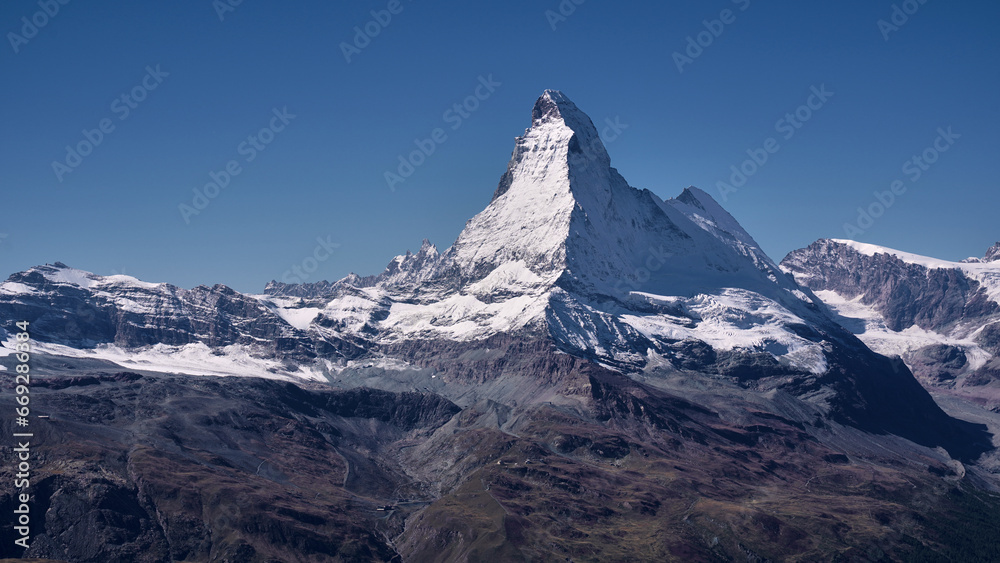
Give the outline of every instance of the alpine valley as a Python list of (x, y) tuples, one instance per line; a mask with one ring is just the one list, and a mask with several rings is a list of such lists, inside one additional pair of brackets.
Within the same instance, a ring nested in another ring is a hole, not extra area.
[[(1000, 314), (1000, 246), (982, 259), (948, 263), (849, 241), (822, 240), (776, 264), (713, 197), (691, 186), (669, 201), (630, 186), (614, 168), (591, 120), (559, 91), (542, 94), (488, 205), (443, 252), (425, 240), (417, 252), (395, 257), (379, 275), (297, 285), (270, 282), (259, 296), (243, 294), (221, 285), (188, 289), (121, 276), (100, 276), (56, 263), (13, 274), (0, 287), (0, 357), (3, 412), (13, 411), (16, 321), (28, 321), (33, 344), (31, 390), (33, 419), (32, 540), (29, 549), (11, 553), (14, 530), (0, 527), (0, 544), (10, 556), (84, 562), (225, 561), (236, 562), (313, 561), (1000, 561), (1000, 456), (997, 451)], [(10, 515), (19, 501), (7, 488), (0, 493), (0, 510)], [(3, 463), (0, 477), (13, 483), (15, 465)], [(15, 432), (12, 418), (2, 417), (3, 432)]]

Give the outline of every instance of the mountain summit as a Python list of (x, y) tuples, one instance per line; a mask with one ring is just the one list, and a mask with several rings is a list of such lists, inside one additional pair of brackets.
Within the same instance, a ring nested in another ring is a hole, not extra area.
[(1000, 242), (998, 242), (989, 249), (985, 255), (984, 261), (989, 262), (1000, 261)]
[(468, 280), (480, 280), (501, 265), (516, 264), (545, 279), (565, 282), (606, 294), (649, 273), (653, 278), (640, 283), (673, 294), (688, 294), (716, 281), (716, 272), (740, 273), (753, 285), (778, 283), (788, 290), (791, 285), (777, 281), (782, 277), (776, 265), (766, 257), (753, 240), (707, 193), (690, 188), (677, 200), (663, 201), (650, 191), (632, 188), (611, 165), (611, 160), (590, 118), (561, 92), (548, 90), (534, 103), (531, 126), (516, 142), (512, 157), (489, 206), (470, 221), (454, 245), (450, 257)]

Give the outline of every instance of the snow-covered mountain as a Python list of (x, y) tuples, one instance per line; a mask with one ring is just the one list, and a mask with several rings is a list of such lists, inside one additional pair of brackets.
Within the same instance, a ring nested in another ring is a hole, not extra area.
[(1000, 244), (993, 246), (984, 257), (952, 262), (847, 240), (821, 240), (806, 248), (792, 252), (782, 262), (782, 267), (794, 275), (801, 284), (810, 288), (836, 312), (838, 321), (874, 350), (883, 354), (900, 356), (919, 379), (930, 388), (973, 397), (994, 408), (1000, 406)]
[[(548, 344), (558, 351), (637, 377), (689, 374), (720, 378), (764, 392), (779, 391), (800, 398), (818, 412), (871, 429), (906, 433), (906, 421), (944, 416), (906, 370), (896, 369), (835, 322), (811, 292), (779, 269), (737, 221), (706, 193), (692, 186), (668, 201), (629, 185), (614, 168), (591, 120), (563, 94), (549, 90), (534, 103), (531, 126), (517, 139), (507, 170), (486, 209), (471, 219), (452, 246), (441, 253), (426, 240), (418, 252), (395, 257), (382, 274), (302, 286), (269, 283), (263, 296), (243, 295), (223, 286), (184, 289), (117, 276), (97, 276), (56, 264), (13, 275), (0, 288), (0, 318), (9, 331), (16, 320), (29, 319), (44, 352), (103, 360), (135, 368), (186, 373), (228, 373), (264, 376), (337, 380), (361, 366), (408, 367), (443, 350), (480, 349), (484, 343), (512, 338)], [(465, 388), (461, 392), (492, 400), (510, 399), (511, 385)]]
[(782, 272), (732, 216), (702, 190), (687, 188), (678, 198), (664, 201), (648, 190), (632, 189), (614, 168), (591, 120), (560, 92), (546, 91), (533, 106), (532, 125), (517, 142), (506, 172), (487, 209), (470, 220), (452, 247), (440, 254), (426, 241), (418, 253), (395, 258), (383, 274), (375, 278), (354, 277), (305, 290), (273, 283), (265, 290), (275, 296), (305, 295), (322, 307), (313, 323), (318, 331), (338, 339), (368, 327), (382, 340), (438, 339), (467, 340), (523, 330), (548, 334), (566, 350), (596, 358), (608, 364), (638, 368), (673, 354), (676, 342), (706, 342), (719, 351), (769, 352), (782, 364), (813, 373), (824, 373), (826, 366), (822, 345), (802, 336), (794, 327), (820, 321), (810, 297)]
[[(46, 508), (44, 525), (25, 557), (95, 562), (184, 560), (293, 561), (646, 560), (947, 560), (996, 551), (965, 549), (994, 531), (1000, 457), (991, 436), (1000, 423), (983, 410), (946, 415), (903, 363), (873, 352), (806, 285), (831, 298), (844, 294), (897, 331), (916, 323), (932, 336), (972, 342), (986, 353), (997, 335), (994, 273), (1000, 261), (977, 260), (942, 268), (926, 260), (826, 240), (784, 261), (804, 285), (776, 265), (737, 221), (706, 193), (693, 187), (668, 200), (630, 186), (613, 167), (590, 119), (560, 92), (546, 91), (534, 105), (530, 127), (517, 140), (507, 169), (488, 204), (443, 252), (429, 242), (390, 261), (382, 273), (300, 285), (268, 283), (262, 295), (245, 295), (221, 285), (188, 289), (121, 276), (100, 276), (56, 263), (13, 274), (0, 287), (0, 371), (14, 369), (15, 322), (30, 321), (32, 411), (45, 439), (33, 446), (33, 497)], [(14, 409), (13, 378), (7, 378), (1, 406)], [(17, 506), (13, 494), (0, 493), (0, 506)], [(960, 361), (944, 347), (940, 365)]]
[(124, 275), (101, 276), (75, 269), (58, 262), (13, 274), (0, 285), (0, 340), (7, 340), (7, 351), (14, 347), (12, 339), (6, 338), (4, 331), (15, 332), (14, 322), (28, 319), (37, 350), (61, 355), (110, 361), (127, 367), (180, 373), (241, 374), (269, 377), (280, 375), (322, 379), (322, 375), (312, 370), (319, 356), (332, 354), (325, 343), (317, 341), (296, 326), (294, 311), (287, 312), (255, 297), (242, 294), (222, 285), (184, 289), (164, 283), (149, 283)]

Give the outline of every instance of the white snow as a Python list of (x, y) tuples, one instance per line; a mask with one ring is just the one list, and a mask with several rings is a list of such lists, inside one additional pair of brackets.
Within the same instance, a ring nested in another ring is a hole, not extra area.
[(267, 306), (276, 314), (290, 325), (299, 330), (307, 330), (313, 321), (323, 309), (316, 307), (304, 307), (302, 298), (288, 297), (279, 297), (264, 295), (254, 295), (253, 297), (259, 300)]
[(675, 340), (693, 339), (703, 341), (718, 350), (730, 350), (737, 348), (769, 352), (777, 359), (795, 367), (819, 374), (825, 373), (828, 367), (822, 346), (799, 336), (784, 327), (790, 324), (805, 324), (805, 321), (774, 301), (753, 292), (737, 289), (727, 289), (716, 295), (701, 294), (687, 300), (673, 297), (651, 296), (678, 306), (702, 319), (693, 329), (685, 325), (689, 319), (662, 315), (623, 315), (621, 319), (649, 338), (660, 337)]
[[(50, 281), (59, 284), (67, 284), (87, 289), (98, 288), (120, 290), (124, 288), (131, 288), (148, 290), (161, 287), (167, 284), (145, 282), (131, 276), (123, 275), (114, 275), (102, 276), (89, 272), (69, 267), (48, 266), (40, 269), (42, 275)], [(22, 283), (13, 285), (25, 287)], [(2, 285), (12, 284), (10, 281)]]
[[(104, 344), (92, 349), (79, 349), (57, 344), (35, 342), (34, 352), (72, 357), (110, 361), (125, 368), (166, 373), (197, 375), (256, 377), (285, 380), (306, 379), (325, 381), (322, 371), (312, 367), (302, 366), (291, 372), (278, 361), (258, 357), (250, 347), (234, 345), (213, 349), (202, 343), (174, 346), (159, 344), (149, 347), (133, 349), (125, 349), (113, 344)], [(13, 340), (8, 340), (4, 346), (13, 346)]]
[(325, 318), (337, 321), (342, 324), (345, 331), (356, 332), (364, 328), (366, 324), (374, 324), (372, 320), (375, 313), (382, 307), (381, 302), (383, 291), (377, 288), (363, 288), (352, 294), (345, 295), (328, 302), (320, 312)]
[(300, 307), (298, 308), (276, 308), (275, 311), (281, 318), (294, 327), (301, 330), (306, 330), (322, 309), (313, 307)]
[(44, 271), (43, 275), (52, 282), (72, 285), (84, 288), (90, 288), (96, 284), (96, 276), (91, 273), (71, 268), (56, 268), (51, 271)]
[(946, 345), (958, 347), (964, 351), (972, 369), (977, 369), (986, 363), (993, 355), (982, 349), (974, 340), (976, 333), (964, 337), (943, 334), (926, 330), (914, 325), (898, 332), (890, 329), (885, 323), (881, 314), (872, 307), (861, 302), (863, 295), (849, 300), (830, 290), (814, 291), (819, 298), (841, 316), (855, 321), (862, 329), (854, 332), (865, 344), (878, 353), (889, 356), (901, 356), (929, 345)]
[(877, 254), (887, 254), (892, 255), (907, 263), (921, 265), (930, 268), (943, 268), (947, 269), (952, 268), (963, 269), (963, 266), (983, 266), (983, 264), (972, 264), (948, 261), (901, 251), (881, 246), (844, 239), (830, 239), (834, 242), (846, 245), (867, 256), (874, 256)]
[(167, 285), (163, 283), (155, 283), (145, 282), (131, 276), (123, 275), (117, 275), (99, 276), (99, 285), (104, 286), (116, 286), (120, 287), (125, 286), (144, 289), (155, 289)]
[(425, 304), (393, 303), (388, 318), (380, 324), (380, 328), (392, 330), (405, 337), (432, 338), (447, 338), (457, 340), (481, 339), (500, 332), (510, 332), (526, 326), (532, 322), (543, 317), (548, 300), (546, 295), (520, 295), (507, 300), (485, 303), (472, 295), (455, 294), (441, 300)]
[(0, 294), (14, 295), (25, 294), (33, 294), (37, 292), (34, 289), (24, 284), (16, 282), (5, 282), (0, 284)]
[(475, 295), (491, 296), (500, 292), (505, 293), (513, 291), (528, 291), (555, 281), (551, 273), (546, 279), (540, 276), (527, 267), (523, 261), (519, 260), (502, 264), (481, 280), (468, 286), (468, 290)]

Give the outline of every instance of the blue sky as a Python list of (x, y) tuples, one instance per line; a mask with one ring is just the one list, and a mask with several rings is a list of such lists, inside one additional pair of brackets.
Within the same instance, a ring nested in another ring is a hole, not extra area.
[[(9, 0), (0, 7), (3, 124), (0, 140), (0, 276), (56, 260), (102, 274), (121, 273), (187, 287), (220, 282), (251, 293), (320, 257), (304, 282), (379, 272), (394, 254), (417, 249), (425, 236), (444, 250), (468, 220), (488, 203), (537, 96), (546, 88), (561, 89), (599, 124), (610, 118), (626, 126), (608, 147), (613, 163), (631, 184), (670, 198), (691, 184), (719, 196), (719, 181), (731, 185), (732, 166), (754, 172), (722, 202), (774, 259), (822, 237), (846, 238), (844, 224), (859, 226), (859, 206), (880, 216), (860, 222), (859, 240), (950, 259), (979, 255), (1000, 238), (997, 152), (1000, 147), (1000, 36), (994, 31), (1000, 7), (992, 2), (853, 0), (834, 2), (727, 0), (688, 2), (509, 1), (472, 4), (454, 1), (274, 2), (246, 0), (219, 16), (219, 0), (186, 0), (158, 3)], [(437, 127), (447, 136), (393, 191), (384, 178)], [(193, 193), (229, 167), (237, 172), (214, 198), (198, 201)], [(463, 116), (452, 107), (476, 93), (481, 80), (493, 83)], [(888, 192), (896, 179), (899, 193), (881, 214), (875, 192)], [(764, 165), (744, 164), (771, 140)], [(378, 33), (356, 42), (355, 25)], [(66, 146), (87, 148), (87, 156), (67, 156)], [(811, 92), (822, 87), (833, 94), (821, 103)], [(372, 12), (395, 10), (384, 26)], [(880, 27), (879, 20), (891, 22), (895, 3), (897, 28)], [(778, 123), (792, 112), (797, 128)], [(908, 162), (915, 156), (932, 158), (933, 164)], [(356, 45), (346, 60), (343, 43)]]

